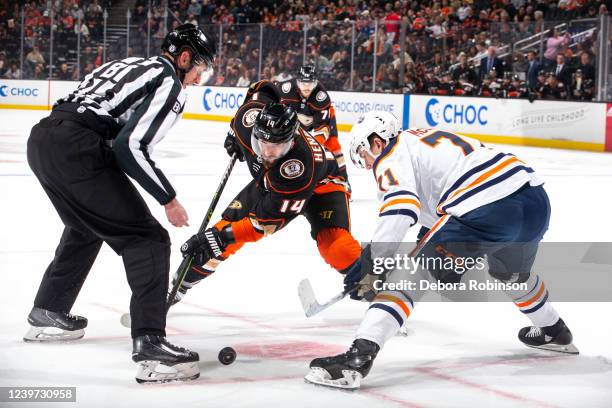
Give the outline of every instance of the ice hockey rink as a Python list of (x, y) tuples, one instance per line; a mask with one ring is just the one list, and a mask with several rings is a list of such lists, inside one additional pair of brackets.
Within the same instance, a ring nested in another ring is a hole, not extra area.
[[(309, 277), (320, 299), (327, 299), (341, 290), (341, 277), (321, 260), (304, 218), (300, 218), (273, 236), (246, 247), (218, 268), (216, 273), (188, 293), (185, 301), (170, 310), (167, 330), (170, 341), (200, 352), (201, 378), (192, 382), (142, 386), (135, 383), (129, 330), (119, 324), (120, 315), (128, 310), (130, 294), (121, 258), (104, 246), (72, 311), (90, 319), (84, 339), (70, 344), (26, 344), (21, 339), (27, 328), (26, 319), (43, 272), (53, 256), (63, 226), (27, 164), (25, 152), (30, 127), (48, 112), (38, 111), (1, 110), (0, 115), (0, 288), (0, 386), (76, 386), (76, 403), (31, 404), (15, 402), (12, 406), (148, 407), (406, 407), (612, 407), (612, 303), (556, 303), (556, 307), (572, 331), (580, 356), (559, 355), (527, 348), (517, 340), (517, 331), (530, 323), (511, 303), (421, 303), (409, 319), (407, 337), (394, 336), (380, 353), (359, 392), (336, 391), (303, 383), (311, 358), (345, 352), (368, 304), (347, 299), (311, 319), (304, 317), (295, 287), (302, 278)], [(612, 218), (608, 215), (612, 196), (612, 154), (500, 145), (526, 161), (545, 179), (553, 210), (547, 241), (610, 241)], [(152, 157), (174, 185), (190, 217), (191, 228), (176, 229), (167, 223), (162, 207), (144, 193), (153, 213), (171, 233), (173, 244), (172, 269), (180, 263), (179, 245), (197, 230), (228, 160), (222, 146), (228, 124), (183, 119), (160, 144)], [(348, 164), (354, 194), (351, 209), (353, 232), (358, 239), (366, 241), (374, 229), (378, 207), (371, 173), (358, 171)], [(217, 208), (222, 209), (251, 178), (244, 164), (238, 163)], [(233, 346), (239, 354), (235, 363), (225, 367), (218, 362), (217, 353), (225, 346)], [(405, 239), (414, 240), (416, 229)]]

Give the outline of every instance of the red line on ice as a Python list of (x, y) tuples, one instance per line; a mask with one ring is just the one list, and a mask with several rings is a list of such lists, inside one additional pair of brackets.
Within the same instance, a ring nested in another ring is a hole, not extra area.
[(279, 327), (277, 327), (263, 323), (251, 318), (246, 317), (243, 315), (227, 312), (220, 311), (215, 309), (185, 301), (184, 300), (180, 302), (187, 305), (192, 307), (200, 309), (217, 314), (221, 316), (227, 317), (235, 319), (252, 324), (261, 328), (279, 330)]
[(423, 374), (463, 385), (468, 387), (477, 389), (494, 394), (498, 396), (513, 400), (534, 404), (540, 407), (552, 408), (556, 406), (550, 404), (515, 394), (505, 391), (499, 390), (483, 385), (469, 381), (457, 376), (436, 372), (435, 369), (424, 367), (419, 367), (417, 368), (413, 368), (413, 370)]
[[(122, 315), (126, 313), (124, 310), (108, 305), (102, 304), (95, 302), (91, 303), (91, 304), (100, 308), (108, 310), (119, 314)], [(169, 333), (166, 333), (173, 335), (190, 334), (190, 333), (178, 328), (168, 325), (166, 325), (166, 328)], [(98, 337), (101, 338), (103, 337)]]
[(396, 403), (403, 407), (414, 408), (422, 408), (423, 406), (412, 402), (400, 399), (395, 398), (384, 394), (366, 389), (361, 389), (357, 391), (360, 394), (365, 394), (376, 398), (385, 401)]

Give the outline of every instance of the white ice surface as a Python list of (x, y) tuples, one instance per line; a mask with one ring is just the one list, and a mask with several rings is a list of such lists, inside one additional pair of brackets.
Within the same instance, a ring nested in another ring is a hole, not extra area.
[[(25, 153), (29, 128), (46, 113), (6, 110), (0, 111), (0, 314), (0, 386), (77, 386), (77, 404), (13, 404), (13, 406), (124, 407), (310, 407), (612, 407), (612, 303), (559, 303), (555, 305), (574, 334), (581, 356), (559, 356), (526, 348), (516, 339), (517, 331), (530, 322), (510, 303), (421, 303), (409, 319), (409, 337), (393, 337), (379, 355), (361, 390), (353, 393), (330, 390), (303, 383), (310, 359), (345, 351), (367, 305), (346, 300), (313, 319), (304, 318), (296, 292), (298, 281), (310, 277), (321, 301), (341, 290), (341, 278), (321, 260), (305, 219), (299, 219), (275, 235), (243, 249), (219, 268), (218, 272), (190, 292), (184, 302), (172, 309), (168, 319), (169, 340), (200, 352), (201, 378), (190, 383), (146, 386), (135, 384), (129, 332), (118, 323), (120, 314), (127, 311), (130, 295), (121, 259), (104, 245), (72, 311), (90, 318), (85, 338), (75, 343), (53, 345), (25, 344), (21, 339), (27, 328), (26, 319), (41, 277), (52, 256), (62, 230), (61, 222), (27, 165)], [(612, 200), (612, 154), (502, 146), (530, 164), (545, 179), (553, 210), (547, 241), (610, 241), (612, 221), (608, 214)], [(175, 229), (166, 222), (163, 209), (144, 193), (153, 213), (170, 232), (173, 244), (172, 268), (179, 264), (178, 246), (197, 229), (228, 159), (222, 147), (227, 124), (184, 120), (159, 144), (153, 157), (171, 180), (190, 216), (191, 228)], [(371, 173), (360, 173), (348, 164), (355, 198), (351, 205), (353, 232), (358, 239), (367, 240), (375, 225), (377, 210)], [(218, 208), (223, 208), (250, 178), (244, 164), (237, 164)], [(222, 366), (217, 360), (218, 351), (229, 344), (238, 350), (238, 359), (232, 366)], [(411, 230), (408, 240), (417, 234)]]

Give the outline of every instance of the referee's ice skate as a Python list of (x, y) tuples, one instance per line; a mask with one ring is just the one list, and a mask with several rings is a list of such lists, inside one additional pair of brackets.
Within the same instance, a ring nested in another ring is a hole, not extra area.
[(139, 383), (159, 383), (177, 381), (184, 381), (198, 378), (200, 374), (198, 365), (199, 357), (198, 353), (173, 345), (164, 336), (150, 335), (144, 335), (133, 338), (133, 347), (132, 360), (139, 365), (135, 380)]
[(313, 384), (350, 390), (359, 389), (361, 380), (367, 376), (373, 364), (373, 362), (380, 348), (377, 344), (371, 341), (363, 339), (356, 339), (349, 350), (342, 354), (331, 357), (318, 358), (311, 361), (309, 373), (305, 377), (305, 381)]
[(68, 313), (54, 312), (37, 307), (33, 307), (27, 319), (30, 326), (30, 328), (23, 338), (26, 341), (51, 342), (76, 340), (84, 337), (84, 329), (87, 325), (88, 321), (85, 317), (73, 315)]
[(529, 347), (558, 352), (570, 354), (579, 354), (577, 347), (572, 343), (573, 339), (573, 335), (562, 319), (560, 318), (554, 325), (541, 328), (536, 326), (525, 327), (520, 330), (518, 336), (520, 341)]

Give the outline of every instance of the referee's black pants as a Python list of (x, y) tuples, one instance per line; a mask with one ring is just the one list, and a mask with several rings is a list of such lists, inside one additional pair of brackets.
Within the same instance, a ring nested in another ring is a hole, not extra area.
[(64, 224), (65, 228), (53, 260), (46, 270), (34, 302), (34, 306), (57, 312), (69, 312), (96, 258), (103, 241), (122, 257), (132, 294), (130, 308), (132, 323), (132, 336), (151, 334), (165, 335), (166, 311), (170, 249), (170, 241), (168, 233), (151, 214), (144, 200), (125, 174), (115, 165), (112, 152), (104, 148), (101, 137), (91, 130), (71, 121), (46, 118), (33, 127), (27, 146), (28, 163), (50, 199)]

